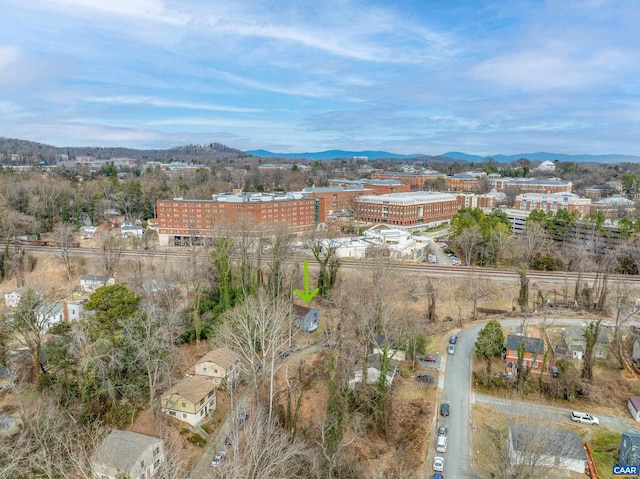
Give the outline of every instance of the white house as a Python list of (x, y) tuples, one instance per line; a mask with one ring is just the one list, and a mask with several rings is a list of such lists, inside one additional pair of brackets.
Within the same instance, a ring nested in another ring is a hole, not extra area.
[(212, 381), (200, 376), (192, 376), (184, 379), (167, 391), (161, 397), (161, 405), (163, 412), (181, 421), (189, 424), (195, 426), (209, 418), (209, 413), (216, 409), (216, 386)]
[(44, 297), (43, 296), (41, 291), (37, 291), (27, 286), (27, 287), (18, 288), (10, 292), (4, 294), (5, 301), (6, 307), (13, 307), (13, 308), (17, 307), (19, 303), (21, 298), (27, 291), (31, 290), (40, 298)]
[(508, 449), (510, 466), (522, 465), (530, 467), (565, 469), (584, 474), (586, 469), (587, 459), (582, 439), (575, 432), (551, 428), (543, 426), (530, 426), (519, 424), (509, 424), (508, 437)]
[(628, 398), (628, 409), (632, 416), (635, 421), (640, 422), (640, 397), (636, 396)]
[(213, 350), (206, 354), (195, 366), (195, 375), (202, 376), (211, 379), (217, 386), (224, 382), (228, 384), (236, 379), (241, 369), (241, 363), (240, 356), (225, 346)]
[(164, 448), (162, 439), (129, 431), (113, 430), (103, 441), (94, 452), (90, 459), (91, 470), (95, 479), (118, 479), (123, 477), (151, 479), (159, 472), (164, 461)]
[(144, 233), (144, 229), (141, 224), (142, 223), (138, 220), (134, 222), (130, 221), (124, 221), (121, 223), (120, 230), (122, 237), (132, 238), (130, 237), (141, 238)]
[(82, 291), (87, 292), (93, 292), (102, 286), (115, 284), (115, 279), (108, 275), (92, 275), (89, 274), (80, 276), (80, 286)]
[[(381, 370), (381, 354), (369, 354), (367, 360), (367, 384), (377, 384), (382, 373)], [(388, 387), (392, 385), (393, 380), (397, 367), (397, 361), (393, 359), (388, 359), (387, 370), (385, 375), (385, 379)], [(349, 388), (353, 389), (357, 383), (362, 383), (363, 379), (363, 368), (359, 367), (358, 369), (354, 370), (348, 384)]]

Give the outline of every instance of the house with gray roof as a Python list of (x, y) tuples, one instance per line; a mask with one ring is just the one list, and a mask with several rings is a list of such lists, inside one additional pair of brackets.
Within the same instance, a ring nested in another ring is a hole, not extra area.
[[(367, 373), (366, 384), (377, 384), (382, 373), (382, 369), (383, 365), (382, 361), (383, 355), (377, 353), (369, 354), (367, 358)], [(387, 387), (391, 387), (397, 367), (397, 361), (394, 359), (387, 359), (385, 375), (385, 379)], [(361, 365), (358, 369), (354, 370), (348, 384), (351, 389), (355, 388), (356, 384), (363, 382), (363, 368)]]
[(621, 434), (621, 439), (619, 455), (617, 463), (619, 465), (640, 466), (640, 433), (627, 432)]
[(83, 292), (93, 292), (102, 286), (115, 284), (115, 279), (108, 275), (99, 275), (87, 274), (80, 277), (80, 287)]
[[(584, 334), (587, 326), (585, 322), (581, 325), (572, 325), (566, 328), (561, 332), (569, 351), (574, 359), (582, 359), (586, 353), (586, 340)], [(597, 341), (594, 347), (594, 354), (596, 358), (605, 359), (608, 357), (610, 341), (605, 328), (601, 327), (599, 329)]]
[(508, 452), (510, 466), (515, 468), (522, 467), (531, 468), (564, 469), (584, 474), (587, 466), (587, 459), (582, 439), (575, 432), (543, 426), (532, 426), (520, 424), (509, 424), (508, 431)]
[(107, 436), (94, 452), (90, 459), (91, 469), (95, 479), (119, 479), (124, 477), (137, 478), (152, 478), (158, 474), (164, 461), (164, 453), (163, 440), (158, 438), (129, 431), (124, 431), (115, 429)]

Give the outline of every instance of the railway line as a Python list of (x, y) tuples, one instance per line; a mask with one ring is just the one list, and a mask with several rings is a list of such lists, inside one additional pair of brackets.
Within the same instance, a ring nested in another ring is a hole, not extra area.
[[(392, 261), (390, 266), (399, 271), (405, 272), (409, 275), (441, 277), (465, 278), (471, 275), (488, 279), (515, 282), (519, 280), (518, 273), (513, 269), (496, 269), (421, 263), (417, 264), (399, 261)], [(209, 261), (209, 254), (201, 249), (195, 251), (172, 248), (158, 249), (145, 250), (121, 250), (121, 258), (136, 258), (161, 259), (177, 261), (195, 259), (199, 261)], [(531, 282), (548, 283), (565, 283), (572, 286), (580, 275), (582, 280), (591, 282), (603, 276), (592, 272), (583, 273), (558, 271), (538, 271), (528, 270), (527, 276)], [(340, 259), (341, 269), (350, 270), (358, 270), (379, 267), (379, 262), (371, 259), (356, 260), (352, 259)], [(56, 250), (60, 251), (60, 246), (51, 241), (47, 245), (28, 243), (21, 243), (20, 247), (33, 254), (55, 254)], [(95, 256), (101, 253), (99, 249), (73, 245), (68, 249), (70, 256), (78, 257), (87, 256)], [(640, 285), (640, 275), (624, 275), (614, 274), (607, 277), (609, 282), (621, 282)], [(285, 262), (290, 265), (301, 264), (304, 259), (311, 259), (307, 255), (292, 255)], [(270, 262), (267, 254), (261, 256), (260, 261), (266, 264)], [(310, 270), (317, 269), (317, 264), (314, 260), (309, 263)], [(250, 255), (257, 259), (256, 254)]]

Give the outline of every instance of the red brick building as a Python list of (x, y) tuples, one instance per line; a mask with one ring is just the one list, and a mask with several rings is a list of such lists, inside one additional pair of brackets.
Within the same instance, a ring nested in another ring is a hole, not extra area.
[(476, 176), (466, 173), (462, 173), (454, 175), (445, 177), (445, 183), (447, 191), (456, 192), (472, 192), (477, 190), (478, 184), (478, 179)]
[(192, 240), (198, 240), (212, 236), (219, 227), (231, 228), (240, 227), (247, 228), (251, 231), (267, 233), (284, 227), (294, 233), (312, 230), (325, 221), (324, 202), (323, 198), (311, 198), (301, 193), (277, 194), (232, 194), (214, 195), (212, 200), (175, 199), (171, 200), (161, 200), (157, 203), (159, 245), (183, 244)]
[(516, 188), (522, 193), (543, 193), (547, 194), (558, 193), (571, 193), (573, 184), (569, 181), (528, 178), (489, 178), (498, 192)]
[(535, 210), (541, 210), (547, 212), (554, 212), (564, 209), (570, 212), (577, 211), (582, 215), (589, 214), (591, 210), (591, 199), (580, 197), (572, 193), (559, 193), (549, 194), (527, 193), (516, 196), (515, 205), (514, 209), (529, 212)]
[(326, 187), (311, 187), (303, 189), (303, 194), (309, 197), (316, 198), (322, 198), (324, 201), (324, 206), (326, 214), (352, 214), (355, 208), (356, 198), (366, 194), (372, 194), (375, 192), (371, 189), (357, 188)]
[(408, 184), (404, 184), (400, 181), (388, 179), (387, 180), (371, 179), (348, 180), (344, 179), (334, 179), (328, 181), (329, 186), (335, 187), (352, 188), (357, 188), (369, 190), (368, 194), (380, 195), (385, 194), (409, 192), (411, 188)]
[(425, 182), (429, 180), (435, 180), (439, 178), (444, 178), (445, 174), (430, 170), (416, 170), (412, 172), (382, 171), (373, 173), (371, 178), (379, 180), (395, 180), (409, 186), (412, 191), (418, 190), (422, 190)]
[(355, 215), (355, 220), (373, 223), (379, 223), (396, 226), (411, 230), (418, 230), (449, 222), (458, 210), (458, 199), (454, 194), (419, 191), (411, 193), (401, 193), (382, 195), (361, 196), (357, 200)]

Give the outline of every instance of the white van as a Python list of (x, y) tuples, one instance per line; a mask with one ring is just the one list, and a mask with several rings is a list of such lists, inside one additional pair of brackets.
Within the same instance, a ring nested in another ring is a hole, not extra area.
[(445, 436), (438, 436), (436, 446), (436, 451), (442, 453), (446, 452), (447, 448), (447, 437)]

